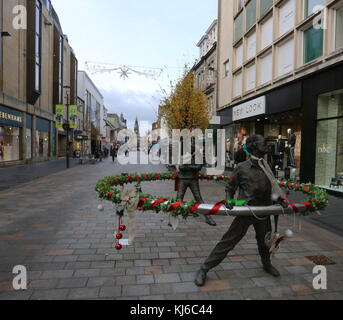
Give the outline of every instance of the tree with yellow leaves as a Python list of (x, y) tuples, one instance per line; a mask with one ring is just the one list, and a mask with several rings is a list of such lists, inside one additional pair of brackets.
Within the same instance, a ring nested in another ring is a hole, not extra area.
[(160, 107), (160, 113), (166, 120), (170, 129), (181, 129), (179, 130), (188, 129), (190, 130), (195, 129), (200, 129), (204, 131), (208, 129), (211, 117), (207, 102), (207, 97), (201, 90), (194, 87), (195, 77), (193, 73), (187, 70), (181, 80), (173, 87), (170, 95), (162, 100)]

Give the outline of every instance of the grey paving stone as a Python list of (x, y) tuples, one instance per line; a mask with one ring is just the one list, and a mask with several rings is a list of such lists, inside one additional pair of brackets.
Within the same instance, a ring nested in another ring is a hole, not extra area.
[(303, 266), (291, 266), (287, 267), (288, 266), (284, 267), (289, 273), (294, 274), (301, 274), (308, 273), (308, 270)]
[(173, 283), (172, 286), (174, 292), (177, 293), (185, 293), (198, 292), (199, 290), (199, 288), (193, 283), (195, 282), (183, 282), (181, 283)]
[(91, 299), (95, 299), (98, 297), (99, 293), (99, 288), (78, 288), (74, 289), (71, 289), (67, 299), (70, 300), (80, 300)]
[(138, 275), (137, 278), (137, 284), (150, 284), (155, 283), (154, 276), (152, 275)]
[(116, 281), (114, 277), (93, 277), (89, 278), (87, 283), (87, 287), (112, 287), (115, 285)]
[(135, 262), (134, 260), (134, 265), (137, 267), (147, 267), (152, 265), (151, 260), (136, 260)]
[(25, 290), (23, 291), (18, 291), (4, 292), (0, 292), (0, 300), (27, 300), (32, 296), (33, 292), (33, 290)]
[(271, 297), (269, 293), (267, 292), (265, 288), (245, 288), (241, 289), (234, 290), (237, 292), (242, 296), (242, 298), (246, 300), (247, 299), (258, 300), (271, 299)]
[(104, 298), (116, 298), (121, 297), (121, 293), (122, 289), (121, 286), (117, 286), (113, 287), (102, 287), (100, 290), (99, 297)]
[(56, 288), (57, 286), (58, 280), (32, 280), (34, 281), (30, 281), (27, 287), (29, 288), (27, 289), (49, 289)]
[(172, 287), (170, 283), (160, 283), (158, 284), (154, 284), (150, 285), (151, 290), (151, 294), (154, 295), (161, 295), (170, 294), (172, 291)]
[(132, 285), (137, 283), (136, 276), (118, 276), (120, 277), (116, 277), (116, 285)]
[(30, 298), (32, 300), (65, 300), (67, 297), (69, 290), (67, 289), (54, 289), (52, 290), (35, 290), (33, 294)]
[(91, 262), (71, 262), (66, 264), (64, 269), (68, 270), (85, 269), (89, 269), (91, 264)]
[(139, 300), (148, 300), (157, 301), (161, 301), (165, 300), (165, 296), (161, 295), (153, 295), (149, 296), (145, 296), (139, 297)]
[(126, 275), (130, 276), (131, 275), (144, 275), (145, 273), (145, 267), (131, 267), (126, 269)]
[(72, 279), (64, 279), (60, 280), (57, 286), (57, 288), (81, 288), (86, 286), (88, 279), (89, 278), (74, 278)]
[(255, 283), (257, 287), (261, 287), (276, 286), (280, 285), (281, 282), (280, 279), (269, 277), (261, 277), (259, 278), (252, 278), (251, 280)]
[(72, 278), (74, 271), (75, 270), (51, 270), (49, 271), (44, 271), (41, 276), (41, 279), (57, 279), (68, 278)]
[(137, 296), (150, 295), (150, 286), (148, 285), (131, 285), (127, 286), (125, 284), (122, 288), (122, 295), (127, 297), (135, 295)]
[(175, 273), (171, 273), (167, 274), (156, 274), (155, 277), (155, 282), (158, 283), (171, 283), (180, 282), (181, 280), (179, 274)]
[(73, 276), (75, 278), (93, 277), (101, 276), (100, 275), (100, 270), (98, 269), (79, 269), (81, 270), (76, 270)]

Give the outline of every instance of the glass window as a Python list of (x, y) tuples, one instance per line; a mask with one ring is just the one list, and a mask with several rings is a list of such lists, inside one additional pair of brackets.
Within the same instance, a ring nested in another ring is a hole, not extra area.
[(259, 71), (260, 77), (260, 84), (264, 84), (271, 81), (272, 80), (273, 60), (272, 54), (270, 51), (270, 53), (266, 55), (260, 59), (260, 73)]
[(20, 128), (0, 125), (0, 162), (13, 161), (21, 160), (20, 159)]
[(237, 2), (237, 11), (239, 11), (244, 5), (244, 0), (236, 0)]
[(246, 7), (246, 30), (248, 30), (255, 24), (256, 20), (256, 0), (251, 0), (247, 6)]
[(273, 18), (271, 18), (266, 21), (266, 22), (262, 24), (261, 29), (261, 50), (262, 50), (272, 44), (273, 40)]
[(252, 65), (246, 68), (246, 90), (248, 91), (254, 89), (256, 86), (256, 66), (257, 65), (253, 64)]
[(305, 18), (308, 17), (317, 11), (321, 9), (321, 6), (325, 5), (325, 0), (305, 0)]
[(273, 5), (273, 0), (260, 0), (260, 16), (263, 16)]
[(41, 2), (38, 0), (36, 0), (36, 5), (35, 26), (35, 90), (37, 91), (41, 91), (41, 40), (41, 19), (42, 21), (41, 12)]
[(228, 61), (224, 63), (225, 77), (227, 77), (230, 73), (230, 62)]
[(292, 39), (283, 44), (278, 47), (278, 64), (277, 66), (278, 76), (281, 76), (288, 73), (293, 71), (294, 67), (294, 40), (292, 37)]
[(343, 189), (343, 136), (341, 133), (343, 130), (343, 89), (335, 92), (320, 95), (318, 99), (318, 118), (317, 127), (316, 172), (316, 184), (337, 189), (338, 188)]
[(289, 0), (280, 8), (279, 13), (279, 36), (281, 36), (289, 31), (294, 28), (295, 24), (295, 17), (296, 7), (295, 5), (297, 0)]
[(234, 97), (236, 97), (242, 94), (242, 73), (241, 73), (234, 75)]
[(307, 63), (323, 55), (323, 29), (318, 29), (311, 27), (311, 28), (305, 31), (304, 34), (304, 63)]
[(336, 13), (336, 46), (335, 44), (336, 49), (338, 49), (343, 48), (343, 7), (341, 7)]
[(31, 159), (32, 157), (32, 130), (30, 129), (26, 129), (26, 147), (26, 159)]
[(243, 12), (241, 12), (239, 16), (235, 19), (234, 25), (235, 35), (235, 41), (237, 41), (242, 37), (244, 32), (243, 27)]
[(247, 40), (247, 60), (251, 59), (251, 58), (255, 57), (256, 53), (256, 33), (254, 32)]
[(235, 67), (237, 68), (241, 66), (242, 66), (243, 62), (243, 45), (241, 44), (240, 46), (236, 48), (235, 53)]
[(48, 132), (36, 131), (36, 153), (37, 157), (43, 158), (47, 158), (49, 155), (49, 134)]

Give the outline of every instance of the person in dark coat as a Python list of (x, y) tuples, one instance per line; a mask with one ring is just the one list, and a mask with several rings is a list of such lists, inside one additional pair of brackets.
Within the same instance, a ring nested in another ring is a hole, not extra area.
[[(276, 277), (280, 276), (278, 270), (271, 265), (270, 248), (266, 245), (265, 240), (267, 234), (272, 231), (271, 220), (270, 216), (261, 217), (249, 216), (237, 216), (229, 229), (201, 267), (196, 276), (195, 283), (198, 286), (203, 286), (206, 280), (206, 276), (209, 271), (219, 265), (226, 257), (229, 252), (233, 250), (246, 234), (250, 226), (253, 225), (256, 233), (256, 239), (264, 270), (268, 273)], [(258, 160), (250, 159), (250, 160), (240, 163), (233, 173), (233, 177), (226, 187), (227, 199), (233, 199), (237, 189), (239, 189), (239, 200), (247, 200), (247, 205), (252, 206), (268, 206), (272, 205), (272, 185), (269, 179), (260, 166)], [(264, 157), (268, 149), (264, 137), (259, 135), (256, 135), (249, 138), (246, 145), (248, 153), (260, 159)]]

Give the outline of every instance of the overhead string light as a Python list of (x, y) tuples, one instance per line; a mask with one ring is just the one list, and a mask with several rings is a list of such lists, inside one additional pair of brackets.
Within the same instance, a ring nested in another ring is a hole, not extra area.
[[(107, 73), (112, 73), (116, 72), (120, 77), (120, 78), (124, 80), (129, 79), (132, 74), (134, 74), (155, 80), (161, 77), (166, 69), (171, 69), (171, 67), (152, 67), (136, 66), (118, 65), (114, 64), (102, 63), (87, 61), (85, 64), (86, 69), (92, 74), (96, 74), (98, 73), (102, 74)], [(180, 68), (173, 67), (173, 69), (182, 69)]]

